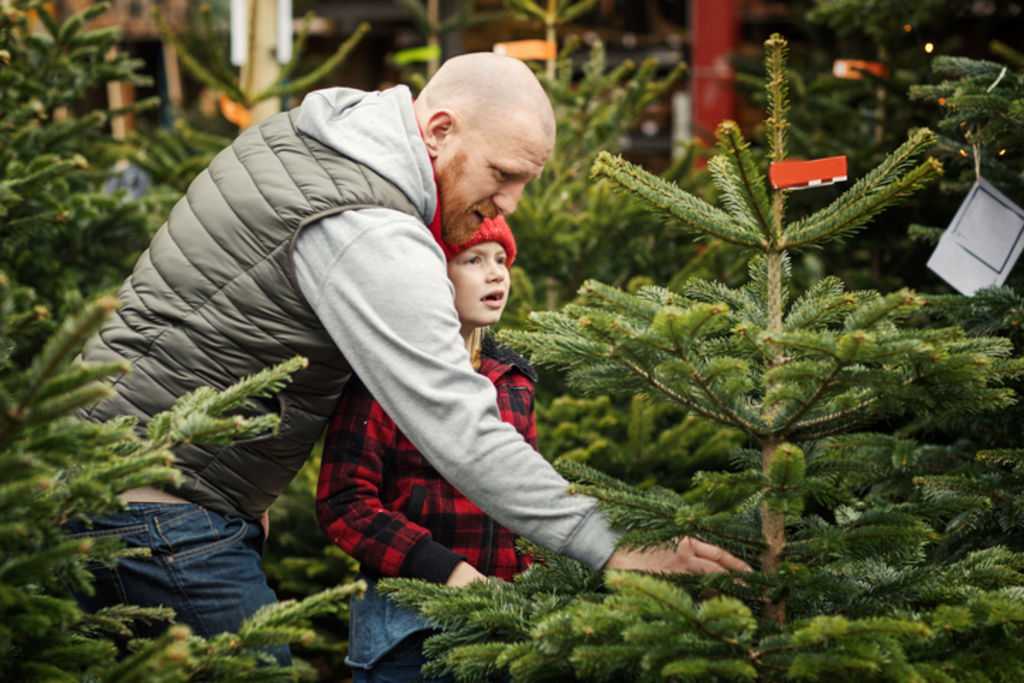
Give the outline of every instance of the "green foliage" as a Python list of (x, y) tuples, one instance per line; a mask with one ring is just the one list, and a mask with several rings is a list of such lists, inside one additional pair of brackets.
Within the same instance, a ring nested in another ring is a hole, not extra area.
[(722, 153), (710, 163), (716, 185), (723, 196), (728, 210), (723, 211), (628, 162), (604, 152), (599, 155), (593, 173), (607, 176), (627, 191), (638, 195), (679, 223), (683, 229), (751, 249), (796, 249), (845, 237), (860, 230), (876, 215), (895, 202), (902, 201), (938, 174), (942, 167), (931, 158), (911, 168), (912, 161), (932, 142), (930, 131), (918, 131), (880, 165), (862, 178), (832, 204), (805, 218), (792, 223), (781, 233), (765, 194), (765, 175), (756, 173), (747, 145), (740, 140), (738, 128), (734, 122), (726, 121), (720, 125), (717, 134)]
[[(755, 571), (739, 574), (649, 576), (607, 572), (604, 592), (578, 598), (579, 586), (566, 589), (568, 603), (545, 615), (504, 608), (516, 615), (511, 628), (490, 612), (514, 603), (521, 584), (473, 586), (473, 600), (438, 589), (400, 588), (398, 596), (447, 628), (471, 637), (435, 649), (437, 671), (453, 671), (460, 680), (479, 680), (482, 672), (507, 671), (524, 680), (548, 680), (550, 671), (584, 680), (1012, 680), (1024, 664), (1019, 648), (1024, 612), (1024, 555), (997, 544), (950, 547), (977, 525), (1002, 524), (1008, 540), (1018, 524), (1016, 505), (984, 505), (991, 488), (1012, 478), (1020, 467), (1018, 453), (992, 453), (1002, 478), (969, 467), (960, 447), (927, 447), (877, 428), (913, 419), (932, 423), (1011, 407), (1015, 394), (1005, 386), (1024, 369), (1007, 338), (969, 335), (957, 325), (917, 327), (929, 300), (907, 288), (890, 293), (848, 289), (835, 277), (825, 277), (801, 289), (793, 277), (788, 250), (862, 232), (870, 219), (934, 179), (941, 168), (933, 159), (919, 160), (933, 138), (920, 130), (830, 204), (794, 221), (786, 218), (787, 191), (768, 191), (761, 164), (731, 122), (719, 126), (719, 155), (709, 164), (722, 208), (609, 154), (598, 155), (592, 171), (694, 234), (732, 242), (750, 253), (747, 283), (737, 286), (694, 277), (678, 288), (644, 286), (630, 292), (596, 281), (586, 282), (575, 301), (556, 311), (534, 313), (532, 329), (503, 332), (504, 340), (531, 353), (532, 361), (565, 369), (570, 385), (584, 394), (668, 404), (744, 434), (750, 448), (736, 451), (729, 469), (697, 473), (686, 497), (664, 486), (635, 487), (578, 461), (558, 460), (574, 491), (597, 497), (626, 547), (662, 547), (688, 535), (713, 542), (752, 562)], [(765, 42), (772, 159), (786, 159), (785, 42), (776, 36)], [(1019, 486), (1001, 492), (1009, 500)]]
[[(863, 177), (906, 139), (907, 131), (936, 126), (936, 116), (944, 108), (926, 99), (906, 96), (910, 90), (938, 82), (943, 76), (934, 67), (936, 55), (956, 55), (970, 49), (976, 57), (985, 54), (985, 42), (995, 35), (1012, 42), (1017, 10), (1010, 3), (996, 2), (981, 6), (969, 0), (926, 0), (918, 3), (860, 2), (852, 0), (797, 0), (785, 4), (793, 43), (786, 73), (789, 87), (787, 140), (791, 157), (809, 159), (845, 155), (850, 179)], [(859, 233), (856, 242), (833, 243), (794, 256), (795, 277), (806, 285), (827, 272), (842, 278), (850, 287), (891, 291), (904, 286), (931, 290), (942, 283), (925, 265), (933, 242), (949, 221), (966, 189), (958, 175), (959, 167), (972, 168), (971, 147), (962, 140), (963, 128), (937, 137), (938, 148), (932, 152), (950, 169), (943, 180), (921, 190), (916, 201), (894, 206)], [(759, 62), (751, 55), (736, 56), (737, 82), (748, 100), (760, 105), (766, 103)], [(834, 199), (844, 189), (840, 185), (789, 195), (787, 205), (799, 215), (809, 215)], [(885, 73), (857, 72), (860, 78), (835, 77), (832, 63), (839, 58), (874, 61), (885, 68)], [(744, 131), (766, 149), (771, 149), (766, 127), (750, 124)]]
[[(362, 587), (354, 584), (341, 585), (300, 602), (287, 601), (269, 607), (249, 620), (238, 634), (225, 634), (206, 640), (191, 635), (186, 627), (174, 627), (159, 639), (133, 642), (129, 655), (115, 663), (114, 635), (128, 635), (131, 622), (172, 619), (172, 610), (121, 605), (85, 615), (68, 592), (92, 593), (89, 565), (110, 564), (127, 552), (115, 539), (68, 540), (60, 528), (64, 522), (100, 516), (123, 506), (116, 494), (134, 487), (176, 484), (181, 475), (173, 466), (173, 446), (183, 442), (227, 442), (277, 429), (277, 416), (248, 419), (229, 414), (250, 398), (277, 392), (306, 361), (299, 357), (246, 378), (219, 393), (205, 387), (181, 398), (171, 410), (156, 416), (141, 435), (133, 418), (122, 417), (101, 424), (76, 418), (73, 411), (109, 396), (105, 377), (126, 370), (120, 362), (87, 367), (74, 360), (83, 340), (98, 329), (117, 302), (102, 298), (65, 322), (39, 346), (34, 328), (46, 322), (18, 308), (24, 300), (0, 274), (0, 505), (0, 596), (0, 679), (21, 681), (126, 680), (182, 681), (208, 676), (216, 680), (277, 680), (308, 674), (308, 668), (267, 666), (266, 645), (312, 640), (311, 618), (338, 612), (347, 596)], [(23, 365), (15, 361), (24, 355), (22, 347), (31, 347), (30, 360)]]
[(116, 29), (85, 30), (85, 23), (103, 13), (108, 5), (100, 2), (58, 24), (42, 1), (16, 2), (0, 12), (0, 260), (11, 279), (33, 287), (47, 308), (63, 311), (66, 300), (73, 309), (84, 298), (119, 282), (148, 241), (152, 226), (145, 203), (130, 199), (123, 190), (108, 195), (103, 189), (117, 155), (117, 146), (105, 129), (112, 116), (155, 106), (156, 100), (141, 101), (119, 112), (98, 108), (86, 109), (82, 103), (108, 80), (147, 86), (148, 79), (136, 73), (141, 63), (120, 52), (108, 60), (108, 51), (116, 46), (120, 35)]
[(455, 10), (448, 16), (442, 19), (436, 19), (432, 18), (425, 3), (419, 0), (394, 0), (403, 9), (419, 31), (426, 36), (431, 36), (437, 38), (447, 33), (461, 29), (473, 27), (493, 20), (502, 15), (497, 12), (475, 12), (472, 0), (459, 0)]
[[(939, 56), (932, 65), (940, 83), (911, 88), (911, 97), (939, 105), (944, 115), (938, 124), (942, 132), (937, 148), (952, 171), (944, 189), (961, 197), (979, 175), (996, 183), (1006, 194), (1019, 202), (1024, 201), (1022, 142), (1019, 125), (1024, 93), (1023, 59), (1011, 49), (997, 45), (992, 48), (1007, 57), (1007, 65), (984, 60)], [(995, 416), (956, 416), (941, 426), (927, 423), (913, 425), (920, 438), (940, 438), (951, 433), (960, 442), (956, 461), (945, 470), (922, 473), (917, 480), (923, 496), (936, 505), (949, 506), (945, 524), (947, 538), (936, 551), (956, 558), (972, 549), (998, 544), (1020, 550), (1022, 522), (1017, 509), (1022, 475), (1017, 464), (1021, 411), (1019, 403)], [(937, 324), (959, 323), (973, 335), (1005, 334), (1013, 343), (1013, 356), (1024, 356), (1024, 337), (1021, 332), (1023, 303), (1019, 294), (1024, 281), (1018, 266), (1003, 286), (985, 288), (968, 297), (952, 294), (931, 296), (930, 314)], [(1022, 384), (1019, 380), (1010, 385), (1019, 392)]]
[(556, 2), (546, 2), (542, 5), (532, 0), (504, 0), (504, 6), (516, 16), (527, 20), (531, 20), (547, 26), (557, 26), (571, 23), (595, 7), (599, 0), (556, 0)]
[(184, 194), (192, 180), (206, 167), (216, 154), (231, 143), (230, 137), (198, 131), (179, 119), (172, 129), (162, 128), (144, 135), (138, 134), (131, 136), (132, 146), (127, 150), (133, 162), (146, 172), (157, 187), (149, 189), (149, 198), (165, 186), (163, 194), (166, 198), (166, 207), (159, 215), (166, 215), (174, 202)]
[(307, 13), (296, 39), (290, 61), (281, 67), (273, 82), (258, 91), (240, 83), (237, 69), (231, 65), (225, 48), (224, 31), (219, 27), (227, 21), (217, 22), (217, 14), (209, 4), (203, 4), (192, 14), (191, 31), (184, 40), (172, 32), (157, 11), (155, 16), (163, 39), (173, 46), (184, 68), (199, 81), (217, 92), (223, 92), (233, 101), (247, 107), (268, 99), (285, 97), (296, 94), (303, 94), (324, 80), (345, 61), (356, 45), (369, 30), (369, 25), (362, 22), (351, 36), (340, 44), (333, 54), (319, 62), (316, 67), (307, 73), (298, 76), (297, 71), (314, 16), (313, 12)]
[[(539, 76), (551, 99), (557, 122), (556, 145), (540, 179), (527, 185), (519, 205), (509, 221), (517, 235), (520, 253), (516, 263), (531, 277), (532, 287), (539, 300), (526, 303), (533, 310), (553, 309), (568, 300), (588, 277), (598, 277), (621, 287), (638, 279), (673, 280), (697, 273), (730, 278), (741, 272), (736, 255), (716, 240), (700, 246), (666, 233), (664, 221), (644, 210), (636, 200), (616, 195), (609, 186), (591, 181), (589, 169), (600, 150), (615, 150), (649, 104), (664, 96), (686, 73), (682, 63), (661, 76), (653, 59), (638, 65), (628, 61), (611, 68), (603, 44), (594, 44), (580, 74), (572, 67), (576, 43), (570, 43), (561, 50), (557, 70)], [(692, 190), (705, 185), (702, 175), (693, 171), (697, 147), (688, 145), (661, 177), (685, 182)]]
[(536, 405), (539, 451), (551, 457), (583, 463), (644, 488), (655, 485), (681, 490), (688, 489), (691, 477), (698, 468), (716, 469), (725, 465), (729, 456), (741, 442), (741, 433), (703, 420), (673, 406), (648, 400), (642, 395), (633, 396), (628, 402), (615, 402), (607, 395), (586, 398), (564, 395)]
[(398, 603), (415, 608), (444, 629), (425, 641), (424, 652), (435, 659), (424, 668), (425, 675), (439, 675), (448, 671), (458, 671), (464, 680), (484, 680), (503, 669), (510, 669), (516, 679), (561, 681), (572, 680), (572, 665), (561, 656), (553, 639), (534, 640), (531, 633), (532, 624), (559, 615), (560, 611), (576, 603), (599, 600), (603, 590), (601, 576), (576, 562), (561, 556), (546, 557), (541, 549), (533, 547), (535, 560), (542, 560), (510, 582), (490, 579), (454, 589), (441, 585), (406, 579), (382, 579), (377, 588), (388, 594)]
[(939, 149), (957, 172), (946, 184), (947, 191), (965, 193), (978, 174), (982, 175), (1001, 187), (1018, 201), (1024, 201), (1024, 190), (1020, 187), (1021, 153), (1024, 148), (1024, 136), (1021, 132), (1021, 125), (1024, 121), (1024, 72), (1020, 66), (1014, 71), (1007, 65), (990, 61), (949, 56), (938, 56), (933, 63), (934, 74), (942, 79), (938, 84), (913, 86), (909, 91), (912, 98), (939, 104), (944, 115), (936, 126), (945, 133), (939, 140)]

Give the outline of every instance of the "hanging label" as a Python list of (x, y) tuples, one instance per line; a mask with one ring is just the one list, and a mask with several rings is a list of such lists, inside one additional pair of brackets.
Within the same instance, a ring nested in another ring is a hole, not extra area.
[(243, 105), (232, 100), (225, 94), (221, 93), (218, 99), (219, 108), (224, 118), (242, 128), (247, 128), (251, 123), (251, 111)]
[(805, 161), (785, 161), (772, 163), (769, 168), (769, 178), (774, 189), (803, 189), (822, 186), (847, 180), (847, 160), (845, 156), (837, 156), (820, 159)]
[(833, 76), (844, 79), (858, 80), (863, 78), (863, 72), (867, 72), (879, 77), (886, 77), (889, 72), (888, 68), (883, 64), (879, 62), (851, 59), (836, 59), (833, 63)]
[(557, 58), (557, 44), (553, 41), (548, 41), (536, 39), (523, 40), (495, 43), (493, 47), (493, 52), (524, 60), (548, 60)]
[(983, 178), (979, 178), (969, 191), (927, 262), (929, 268), (962, 294), (973, 295), (979, 288), (1003, 284), (1024, 248), (1024, 211)]

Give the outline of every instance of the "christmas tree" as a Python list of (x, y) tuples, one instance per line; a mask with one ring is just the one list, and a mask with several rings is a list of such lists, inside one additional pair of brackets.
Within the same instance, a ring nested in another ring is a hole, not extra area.
[[(924, 0), (915, 3), (866, 0), (797, 0), (785, 3), (784, 30), (793, 47), (789, 63), (791, 140), (789, 152), (792, 157), (810, 159), (846, 154), (851, 177), (859, 177), (874, 167), (916, 127), (935, 127), (941, 107), (930, 100), (907, 96), (911, 88), (939, 83), (945, 76), (937, 67), (936, 55), (966, 55), (990, 60), (998, 54), (989, 42), (997, 36), (1010, 43), (1016, 36), (1019, 8), (1007, 2), (978, 3), (971, 0)], [(956, 209), (961, 195), (947, 187), (955, 178), (949, 177), (922, 190), (918, 200), (893, 207), (859, 234), (856, 244), (834, 244), (793, 256), (794, 276), (805, 283), (826, 273), (841, 276), (848, 285), (892, 291), (904, 286), (932, 291), (940, 282), (926, 266), (930, 245), (907, 234), (908, 223), (943, 228)], [(738, 80), (748, 99), (760, 107), (764, 102), (758, 53), (741, 51), (737, 58)], [(788, 203), (792, 210), (812, 212), (832, 197), (832, 190), (795, 194)], [(741, 111), (741, 126), (758, 145), (762, 134), (753, 112), (746, 118)]]
[[(398, 601), (414, 607), (446, 629), (426, 642), (434, 672), (453, 671), (460, 680), (478, 680), (505, 670), (518, 680), (822, 680), (1016, 680), (1024, 673), (1022, 555), (995, 544), (955, 556), (929, 553), (942, 539), (941, 523), (948, 511), (940, 500), (881, 495), (895, 465), (912, 468), (912, 454), (884, 429), (893, 420), (925, 415), (932, 419), (1002, 409), (1015, 399), (1003, 384), (1024, 369), (1004, 338), (967, 335), (962, 328), (913, 325), (928, 298), (906, 288), (892, 293), (848, 289), (833, 275), (796, 289), (789, 254), (840, 239), (851, 239), (888, 206), (902, 202), (940, 174), (939, 162), (920, 158), (934, 141), (930, 130), (918, 130), (830, 204), (808, 216), (787, 217), (787, 190), (772, 190), (735, 123), (726, 121), (717, 128), (718, 153), (708, 164), (723, 206), (717, 207), (609, 153), (598, 156), (593, 173), (649, 205), (667, 227), (736, 245), (750, 255), (747, 282), (738, 287), (695, 278), (676, 289), (649, 286), (632, 293), (592, 280), (581, 289), (581, 300), (556, 311), (533, 314), (534, 328), (502, 335), (538, 362), (566, 368), (570, 383), (581, 392), (644, 397), (684, 407), (694, 416), (739, 430), (748, 439), (728, 471), (698, 473), (690, 496), (660, 486), (639, 490), (590, 467), (559, 461), (575, 491), (598, 497), (628, 547), (662, 546), (689, 535), (713, 542), (750, 561), (754, 572), (703, 576), (607, 572), (602, 579), (561, 558), (549, 557), (511, 583), (484, 581), (460, 590), (400, 580), (382, 582)], [(787, 160), (786, 42), (775, 34), (766, 42), (768, 162)]]
[[(72, 309), (87, 295), (119, 283), (155, 229), (144, 202), (134, 200), (126, 190), (105, 193), (104, 186), (118, 157), (118, 147), (107, 126), (113, 118), (130, 112), (85, 106), (88, 97), (111, 80), (144, 85), (149, 79), (136, 73), (139, 63), (120, 52), (106, 58), (120, 39), (117, 30), (86, 30), (85, 23), (107, 10), (101, 2), (59, 24), (43, 2), (5, 3), (0, 15), (0, 260), (9, 279), (33, 288), (40, 304), (63, 314), (66, 301)], [(128, 110), (135, 111), (157, 104), (153, 100), (137, 102)]]
[[(172, 611), (123, 605), (85, 615), (69, 592), (91, 592), (90, 567), (112, 564), (125, 550), (113, 540), (69, 541), (60, 529), (64, 522), (95, 517), (120, 508), (119, 492), (142, 485), (175, 485), (172, 449), (183, 440), (223, 442), (276, 429), (276, 419), (241, 419), (231, 414), (250, 397), (274, 393), (304, 362), (298, 358), (243, 380), (219, 393), (206, 388), (181, 398), (174, 409), (157, 417), (143, 431), (128, 417), (100, 424), (75, 419), (74, 410), (109, 395), (103, 379), (124, 369), (120, 364), (86, 367), (73, 360), (86, 337), (96, 331), (117, 303), (111, 296), (83, 304), (120, 283), (165, 213), (152, 209), (165, 201), (109, 186), (125, 149), (106, 127), (116, 115), (127, 113), (90, 105), (94, 92), (112, 80), (140, 84), (147, 80), (135, 73), (140, 63), (110, 50), (119, 42), (118, 30), (86, 28), (108, 5), (99, 3), (61, 22), (50, 2), (5, 2), (0, 19), (0, 264), (0, 548), (0, 679), (15, 681), (94, 680), (98, 681), (277, 680), (309, 676), (311, 667), (300, 661), (287, 670), (270, 664), (264, 648), (280, 643), (314, 643), (313, 619), (345, 614), (347, 596), (360, 588), (339, 578), (329, 588), (301, 601), (284, 601), (253, 616), (239, 632), (202, 640), (176, 624), (158, 639), (126, 642), (131, 623), (171, 620)], [(156, 103), (140, 102), (131, 111)]]
[[(1019, 403), (996, 415), (954, 419), (941, 425), (915, 424), (905, 432), (920, 439), (942, 440), (942, 447), (917, 448), (928, 467), (915, 481), (923, 494), (948, 507), (947, 538), (937, 551), (957, 556), (971, 549), (999, 544), (1018, 550), (1024, 549), (1024, 517), (1019, 509), (1024, 487), (1023, 455), (1019, 448), (1021, 411)], [(936, 124), (941, 133), (936, 146), (950, 170), (942, 182), (944, 193), (965, 199), (981, 177), (1018, 204), (1024, 201), (1021, 124), (1024, 120), (1024, 57), (1007, 46), (996, 42), (991, 48), (1006, 58), (1007, 64), (963, 57), (938, 56), (932, 67), (940, 82), (911, 88), (911, 97), (935, 104), (944, 115)], [(933, 317), (941, 323), (953, 322), (976, 334), (1001, 334), (1012, 341), (1014, 357), (1024, 356), (1024, 300), (1021, 296), (1024, 278), (1018, 265), (1001, 286), (983, 287), (970, 296), (956, 294), (932, 295)], [(916, 226), (917, 235), (936, 243), (942, 229)], [(1020, 391), (1020, 380), (1011, 385)]]
[[(182, 681), (206, 677), (223, 680), (296, 678), (310, 671), (300, 663), (291, 668), (276, 667), (263, 649), (271, 645), (314, 640), (311, 618), (343, 610), (347, 596), (361, 587), (343, 584), (299, 602), (289, 601), (271, 605), (247, 621), (237, 635), (227, 633), (207, 639), (196, 637), (185, 626), (173, 626), (159, 639), (127, 641), (131, 622), (169, 621), (174, 615), (170, 609), (120, 605), (84, 614), (68, 591), (89, 594), (94, 589), (87, 568), (115, 562), (127, 550), (114, 538), (68, 539), (60, 528), (66, 522), (99, 516), (122, 507), (117, 494), (132, 487), (173, 484), (181, 477), (173, 465), (172, 447), (183, 442), (227, 442), (276, 429), (278, 416), (241, 418), (233, 414), (249, 397), (275, 393), (306, 362), (300, 357), (247, 378), (219, 393), (206, 387), (180, 399), (173, 409), (155, 417), (140, 436), (134, 418), (118, 418), (102, 424), (73, 418), (75, 409), (102, 399), (111, 391), (101, 380), (126, 369), (119, 363), (88, 367), (74, 361), (84, 338), (95, 332), (116, 305), (115, 299), (101, 299), (67, 320), (36, 350), (34, 327), (42, 325), (45, 315), (38, 307), (25, 309), (28, 291), (13, 287), (0, 272), (0, 519), (0, 595), (0, 679), (24, 681), (82, 680), (127, 681), (131, 680)], [(15, 360), (30, 352), (31, 360), (23, 366)], [(125, 649), (119, 660), (116, 641)]]
[[(446, 16), (441, 17), (441, 5), (435, 0), (394, 0), (395, 4), (401, 7), (418, 31), (427, 40), (424, 45), (405, 48), (393, 54), (392, 59), (396, 66), (403, 72), (404, 80), (415, 83), (418, 89), (438, 70), (444, 58), (442, 47), (442, 39), (449, 34), (456, 34), (500, 18), (504, 14), (499, 11), (476, 12), (474, 0), (458, 0)], [(424, 65), (422, 72), (418, 67), (419, 63)]]

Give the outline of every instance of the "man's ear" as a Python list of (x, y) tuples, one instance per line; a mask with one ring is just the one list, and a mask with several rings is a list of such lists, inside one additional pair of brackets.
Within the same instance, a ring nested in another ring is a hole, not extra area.
[(458, 122), (454, 113), (446, 109), (439, 109), (432, 113), (428, 119), (423, 129), (423, 138), (431, 158), (436, 158), (444, 145), (454, 134), (457, 130)]

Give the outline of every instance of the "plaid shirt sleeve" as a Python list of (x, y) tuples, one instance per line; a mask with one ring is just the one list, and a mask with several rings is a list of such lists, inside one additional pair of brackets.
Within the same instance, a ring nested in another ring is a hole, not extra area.
[[(316, 512), (320, 526), (339, 547), (362, 564), (363, 571), (380, 576), (410, 576), (402, 567), (414, 564), (419, 568), (419, 577), (443, 583), (456, 564), (465, 557), (433, 542), (428, 531), (387, 506), (382, 500), (385, 470), (393, 464), (396, 442), (400, 435), (395, 425), (358, 379), (354, 376), (347, 384), (328, 429), (323, 452), (317, 492)], [(418, 559), (416, 563), (407, 562), (412, 555)]]

